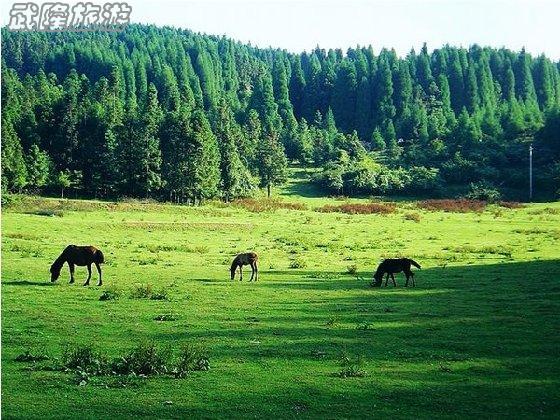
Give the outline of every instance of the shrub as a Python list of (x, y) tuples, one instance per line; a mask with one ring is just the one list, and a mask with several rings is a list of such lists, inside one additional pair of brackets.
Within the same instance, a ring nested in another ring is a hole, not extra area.
[(484, 182), (477, 183), (471, 183), (469, 188), (469, 192), (464, 197), (470, 200), (477, 200), (486, 201), (492, 203), (499, 201), (501, 197), (501, 193), (492, 185)]
[(458, 199), (432, 199), (418, 202), (417, 206), (424, 209), (432, 211), (458, 212), (462, 213), (473, 212), (482, 212), (486, 206), (486, 202), (478, 200)]
[(95, 375), (103, 374), (105, 372), (107, 364), (106, 359), (93, 349), (93, 347), (88, 345), (82, 345), (72, 348), (66, 347), (63, 354), (63, 365), (65, 369), (77, 371)]
[(421, 216), (417, 213), (407, 213), (403, 216), (405, 220), (413, 221), (419, 223), (421, 220)]
[(316, 210), (318, 211), (327, 213), (332, 212), (336, 212), (350, 214), (386, 214), (393, 213), (396, 209), (396, 205), (393, 203), (380, 203), (375, 202), (371, 203), (346, 203), (338, 205), (332, 205), (328, 204), (321, 207)]
[(111, 369), (114, 373), (128, 375), (128, 374), (145, 375), (164, 374), (168, 372), (165, 360), (169, 357), (168, 352), (158, 349), (154, 343), (143, 343), (130, 351), (127, 355), (114, 359), (111, 365)]
[(172, 371), (175, 377), (181, 378), (193, 371), (205, 371), (210, 369), (209, 360), (204, 349), (198, 346), (186, 345), (181, 349), (179, 357)]
[(407, 185), (407, 189), (414, 192), (418, 191), (427, 192), (433, 192), (441, 189), (443, 182), (440, 176), (438, 168), (429, 168), (422, 166), (416, 166), (411, 168), (407, 171), (410, 178), (410, 180)]
[(305, 268), (307, 265), (306, 260), (300, 257), (296, 257), (295, 259), (291, 260), (289, 267), (289, 268), (294, 269), (298, 269)]

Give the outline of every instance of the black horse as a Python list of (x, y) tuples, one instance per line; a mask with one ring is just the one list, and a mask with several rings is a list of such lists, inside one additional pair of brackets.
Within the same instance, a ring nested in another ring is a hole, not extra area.
[(385, 281), (385, 286), (387, 286), (389, 277), (390, 275), (395, 288), (396, 284), (394, 274), (403, 271), (406, 277), (406, 282), (405, 287), (407, 287), (409, 283), (409, 279), (412, 279), (412, 286), (415, 286), (414, 274), (411, 270), (411, 264), (418, 268), (421, 268), (419, 264), (411, 259), (404, 258), (400, 259), (386, 259), (379, 265), (373, 277), (372, 287), (380, 287), (382, 283), (384, 274), (388, 274)]
[(100, 249), (92, 246), (83, 246), (69, 245), (64, 250), (59, 257), (55, 260), (50, 269), (51, 275), (51, 282), (56, 281), (60, 275), (61, 268), (67, 261), (70, 272), (70, 283), (74, 283), (74, 271), (75, 265), (82, 266), (87, 266), (88, 270), (88, 277), (84, 285), (87, 286), (91, 278), (91, 265), (94, 263), (99, 274), (99, 279), (98, 286), (102, 286), (101, 269), (100, 264), (104, 263), (104, 256)]

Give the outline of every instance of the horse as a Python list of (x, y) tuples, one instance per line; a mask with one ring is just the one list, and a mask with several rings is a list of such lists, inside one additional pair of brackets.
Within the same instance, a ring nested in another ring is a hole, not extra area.
[(100, 264), (105, 262), (102, 251), (93, 246), (84, 246), (68, 245), (50, 267), (51, 278), (51, 282), (55, 282), (59, 277), (62, 266), (67, 262), (70, 270), (70, 284), (74, 283), (74, 271), (75, 265), (80, 266), (87, 266), (88, 270), (88, 277), (83, 286), (88, 286), (91, 278), (91, 265), (95, 263), (99, 276), (99, 281), (97, 286), (102, 286), (102, 274)]
[(231, 273), (231, 280), (234, 280), (235, 274), (237, 267), (239, 267), (240, 275), (240, 281), (242, 281), (242, 265), (251, 265), (252, 273), (250, 281), (258, 281), (258, 264), (257, 266), (258, 259), (258, 255), (254, 252), (250, 252), (248, 253), (242, 253), (237, 255), (232, 262), (230, 271)]
[(384, 274), (387, 274), (385, 282), (386, 287), (390, 275), (395, 288), (396, 284), (394, 276), (395, 273), (404, 272), (406, 279), (405, 287), (408, 287), (409, 279), (412, 279), (412, 286), (415, 287), (414, 274), (411, 270), (411, 264), (420, 269), (420, 265), (412, 259), (404, 258), (399, 259), (386, 259), (380, 263), (373, 277), (372, 287), (380, 287), (382, 283)]

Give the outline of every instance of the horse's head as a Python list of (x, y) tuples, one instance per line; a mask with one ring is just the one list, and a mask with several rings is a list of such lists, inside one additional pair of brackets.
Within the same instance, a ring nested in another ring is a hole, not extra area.
[(379, 270), (378, 270), (374, 273), (373, 278), (372, 286), (377, 287), (381, 286), (383, 277), (383, 272), (382, 272)]
[(231, 276), (231, 280), (234, 280), (235, 273), (237, 266), (234, 264), (233, 263), (230, 270)]
[(57, 265), (59, 264), (53, 263), (50, 268), (51, 278), (51, 282), (54, 282), (59, 278), (61, 270), (61, 266)]

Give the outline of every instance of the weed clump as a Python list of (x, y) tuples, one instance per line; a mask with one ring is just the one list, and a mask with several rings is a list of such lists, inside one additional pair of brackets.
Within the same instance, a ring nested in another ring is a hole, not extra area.
[(336, 375), (341, 378), (362, 377), (366, 376), (366, 372), (362, 369), (363, 361), (361, 357), (353, 358), (346, 356), (342, 356), (340, 361), (341, 369)]
[(120, 298), (122, 293), (121, 293), (120, 289), (114, 288), (116, 287), (112, 287), (105, 290), (100, 297), (99, 300), (102, 301), (116, 300)]
[(395, 212), (396, 208), (396, 204), (392, 203), (343, 203), (345, 204), (334, 205), (328, 204), (318, 208), (317, 211), (326, 213), (330, 213), (335, 212), (349, 214), (389, 214)]
[(421, 216), (417, 213), (407, 213), (402, 217), (406, 220), (413, 221), (417, 223), (419, 223), (421, 220)]
[(200, 347), (192, 345), (186, 345), (181, 350), (172, 372), (175, 377), (180, 378), (187, 376), (190, 372), (197, 371), (206, 371), (210, 369), (209, 360), (205, 351)]
[(292, 260), (291, 261), (289, 267), (291, 269), (298, 269), (305, 268), (307, 265), (306, 261), (302, 258), (301, 257), (297, 257)]
[(356, 275), (358, 270), (356, 264), (352, 264), (348, 266), (347, 269), (346, 273), (352, 275)]
[(168, 291), (166, 288), (162, 288), (157, 290), (157, 291), (153, 289), (152, 285), (148, 283), (149, 284), (139, 284), (135, 286), (131, 292), (130, 297), (133, 299), (140, 299), (163, 300), (169, 300)]
[(45, 354), (35, 354), (31, 353), (28, 349), (25, 352), (17, 356), (14, 360), (17, 362), (35, 362), (47, 360), (49, 359), (49, 356)]

